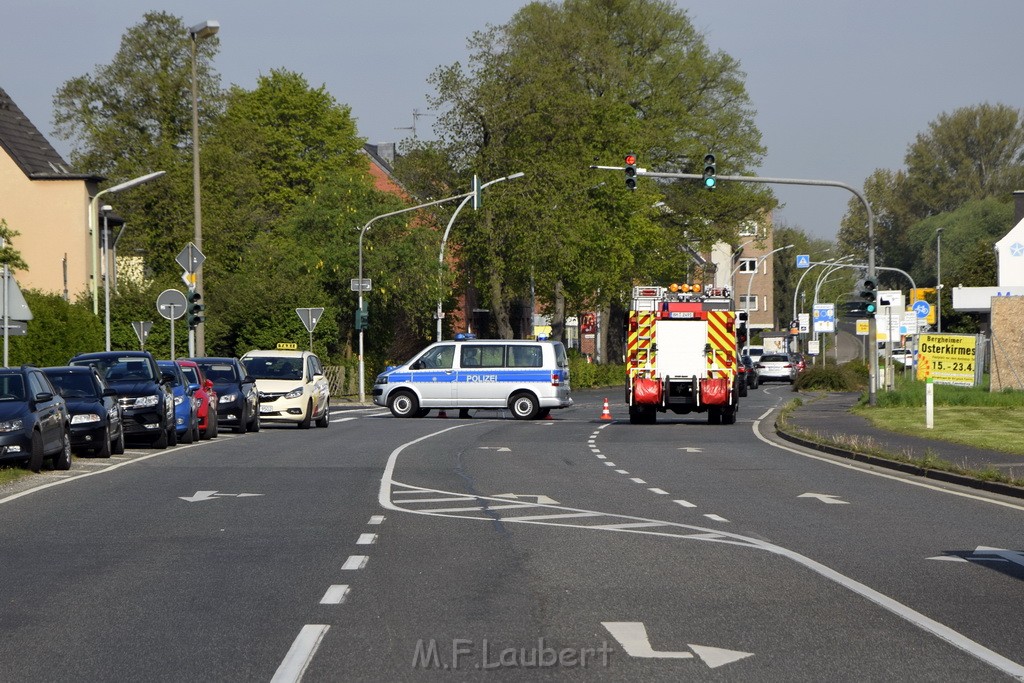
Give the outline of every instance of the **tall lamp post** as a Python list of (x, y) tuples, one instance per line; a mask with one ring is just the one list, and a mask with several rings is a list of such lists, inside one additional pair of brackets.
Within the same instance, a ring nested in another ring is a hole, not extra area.
[[(444, 255), (447, 241), (454, 222), (461, 209), (473, 198), (473, 194), (464, 198), (456, 208), (447, 225), (442, 237), (439, 256), (439, 269), (444, 267)], [(441, 341), (442, 333), (442, 317), (443, 311), (441, 298), (437, 302), (436, 316), (437, 320), (436, 325), (436, 329), (437, 341)], [(489, 181), (479, 185), (480, 190), (494, 184), (508, 180), (519, 178), (525, 175), (522, 171), (514, 174)]]
[[(194, 215), (194, 243), (198, 251), (202, 252), (201, 192), (200, 187), (199, 144), (198, 87), (197, 64), (197, 46), (200, 41), (216, 34), (220, 29), (219, 21), (208, 20), (190, 28), (189, 33), (191, 40), (192, 94), (192, 136)], [(195, 330), (195, 349), (198, 356), (205, 356), (205, 332), (204, 323), (200, 321)], [(203, 294), (203, 271), (201, 263), (195, 270), (195, 290), (201, 297)]]
[(94, 306), (94, 315), (98, 315), (98, 256), (99, 238), (97, 233), (99, 198), (104, 195), (116, 193), (156, 179), (164, 175), (165, 171), (157, 171), (146, 175), (141, 176), (98, 192), (90, 198), (89, 215), (89, 224), (92, 259), (92, 285), (91, 290)]
[(942, 287), (941, 280), (941, 239), (943, 228), (939, 227), (936, 231), (937, 247), (937, 284), (936, 289), (937, 295), (936, 299), (937, 307), (936, 316), (937, 330), (938, 334), (942, 332), (941, 311), (941, 300), (942, 296), (941, 291)]
[(109, 239), (108, 216), (114, 207), (106, 204), (99, 208), (103, 217), (103, 240), (102, 257), (103, 261), (102, 270), (102, 274), (104, 285), (104, 296), (105, 306), (104, 315), (105, 337), (105, 351), (111, 351), (110, 301), (110, 293), (109, 274), (110, 270), (109, 259)]
[(751, 295), (752, 282), (759, 269), (764, 261), (775, 253), (788, 249), (793, 248), (795, 244), (790, 244), (783, 247), (777, 248), (759, 258), (756, 263), (753, 271), (750, 275), (747, 293), (744, 305), (744, 309), (747, 313), (748, 321), (748, 325), (750, 324), (749, 309), (749, 299)]

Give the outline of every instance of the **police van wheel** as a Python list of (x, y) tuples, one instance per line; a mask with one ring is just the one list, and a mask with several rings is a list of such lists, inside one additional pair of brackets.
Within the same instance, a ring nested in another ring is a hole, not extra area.
[(517, 419), (526, 420), (535, 418), (539, 412), (539, 406), (536, 398), (531, 394), (525, 392), (521, 392), (512, 396), (510, 400), (509, 407), (513, 415)]
[(403, 391), (396, 394), (389, 398), (388, 405), (390, 411), (396, 417), (402, 418), (411, 417), (417, 414), (419, 410), (418, 401), (414, 395), (408, 392)]

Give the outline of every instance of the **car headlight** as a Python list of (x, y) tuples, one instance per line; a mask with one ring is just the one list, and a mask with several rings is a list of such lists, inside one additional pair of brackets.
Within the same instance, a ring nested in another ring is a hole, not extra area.
[(71, 424), (83, 424), (99, 422), (102, 420), (99, 414), (77, 414), (72, 416), (71, 420)]
[(288, 399), (292, 399), (301, 398), (303, 394), (303, 388), (299, 387), (285, 394), (284, 398)]
[(14, 419), (0, 422), (0, 433), (14, 432), (22, 430), (24, 426), (23, 420), (19, 419)]
[(388, 382), (388, 376), (384, 375), (379, 375), (375, 380), (375, 384), (387, 384)]
[(158, 404), (159, 398), (157, 395), (148, 395), (150, 396), (137, 397), (135, 400), (135, 407), (138, 408), (154, 407)]
[(178, 406), (182, 404), (184, 400), (184, 396), (175, 396), (174, 399), (174, 406)]
[(228, 393), (230, 394), (221, 395), (219, 398), (219, 403), (232, 403), (236, 401), (237, 395), (234, 393)]

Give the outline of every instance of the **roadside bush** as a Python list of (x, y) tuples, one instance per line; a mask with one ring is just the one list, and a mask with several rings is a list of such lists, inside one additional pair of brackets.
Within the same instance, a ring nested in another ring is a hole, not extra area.
[(570, 352), (569, 356), (570, 370), (570, 384), (573, 389), (578, 389), (625, 385), (625, 366), (621, 364), (600, 364), (588, 363), (583, 356), (575, 352)]
[(826, 364), (822, 367), (813, 367), (800, 374), (794, 386), (794, 390), (799, 391), (803, 390), (847, 392), (862, 390), (867, 386), (868, 374), (862, 363), (853, 362), (840, 365)]

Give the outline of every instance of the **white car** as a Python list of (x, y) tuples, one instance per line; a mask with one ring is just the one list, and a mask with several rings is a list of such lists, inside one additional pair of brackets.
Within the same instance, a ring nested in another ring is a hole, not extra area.
[(253, 350), (242, 356), (241, 362), (249, 375), (255, 379), (260, 399), (260, 420), (267, 423), (294, 423), (301, 429), (308, 429), (313, 422), (318, 427), (325, 428), (329, 425), (330, 387), (319, 358), (311, 352), (286, 350)]

